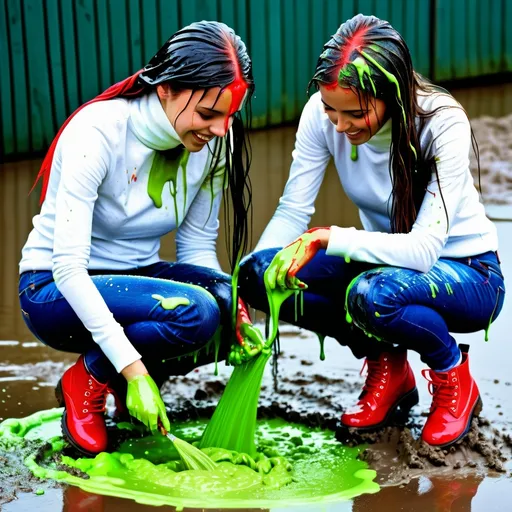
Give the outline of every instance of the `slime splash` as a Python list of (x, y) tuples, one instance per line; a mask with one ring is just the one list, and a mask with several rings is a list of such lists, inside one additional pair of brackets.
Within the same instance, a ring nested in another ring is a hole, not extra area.
[[(278, 419), (258, 423), (255, 439), (256, 452), (254, 456), (220, 448), (203, 449), (217, 464), (217, 468), (211, 472), (195, 470), (185, 471), (177, 453), (170, 442), (164, 436), (152, 436), (141, 438), (130, 438), (121, 443), (114, 453), (102, 453), (93, 458), (75, 459), (62, 453), (65, 443), (60, 434), (61, 409), (40, 412), (23, 419), (9, 419), (0, 424), (0, 446), (5, 450), (19, 450), (22, 454), (24, 445), (31, 447), (25, 463), (37, 478), (55, 480), (77, 486), (89, 492), (132, 499), (140, 503), (152, 505), (172, 505), (177, 507), (244, 508), (285, 506), (335, 502), (352, 498), (360, 494), (378, 492), (379, 486), (372, 481), (376, 472), (367, 469), (366, 464), (356, 458), (362, 448), (347, 448), (337, 442), (330, 430), (310, 429)], [(195, 421), (184, 423), (173, 423), (173, 429), (182, 438), (194, 444), (201, 436), (207, 421)]]

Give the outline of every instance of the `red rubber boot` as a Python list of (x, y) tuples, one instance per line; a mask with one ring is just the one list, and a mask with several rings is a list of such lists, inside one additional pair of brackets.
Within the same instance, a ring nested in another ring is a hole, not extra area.
[(344, 413), (341, 417), (341, 427), (355, 428), (361, 431), (368, 431), (378, 429), (388, 425), (399, 410), (405, 418), (413, 406), (417, 404), (419, 399), (414, 376), (411, 368), (407, 360), (407, 351), (392, 353), (382, 353), (377, 361), (367, 360), (368, 370), (366, 380), (358, 402), (355, 408)]
[(462, 353), (462, 364), (446, 372), (437, 372), (431, 369), (422, 370), (423, 375), (429, 382), (429, 390), (433, 397), (430, 413), (422, 432), (422, 439), (431, 446), (446, 447), (460, 440), (468, 433), (473, 417), (480, 415), (482, 404), (478, 388), (469, 371), (468, 346), (461, 345)]
[(99, 382), (87, 371), (82, 354), (73, 366), (66, 371), (59, 382), (56, 389), (56, 396), (60, 405), (65, 407), (62, 422), (63, 433), (71, 444), (77, 449), (88, 456), (93, 456), (107, 449), (107, 432), (104, 415), (107, 390), (108, 385)]

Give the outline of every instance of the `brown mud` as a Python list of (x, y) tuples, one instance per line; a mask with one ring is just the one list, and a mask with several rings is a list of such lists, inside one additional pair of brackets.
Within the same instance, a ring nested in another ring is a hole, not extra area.
[[(484, 116), (472, 121), (473, 130), (478, 144), (480, 155), (480, 182), (483, 199), (486, 204), (506, 205), (512, 206), (512, 114), (499, 118)], [(473, 154), (471, 161), (471, 169), (476, 181), (478, 181), (478, 167), (476, 159)]]
[[(483, 478), (488, 475), (509, 479), (511, 475), (512, 441), (509, 417), (499, 425), (483, 416), (474, 420), (469, 435), (457, 445), (447, 449), (431, 448), (418, 438), (428, 410), (428, 403), (420, 402), (419, 406), (414, 407), (406, 424), (387, 428), (378, 432), (363, 435), (349, 434), (343, 441), (349, 445), (368, 444), (361, 457), (378, 472), (378, 482), (382, 487), (409, 488), (416, 485), (418, 480)], [(355, 403), (363, 381), (346, 349), (331, 339), (326, 340), (326, 361), (319, 361), (314, 355), (320, 351), (315, 335), (284, 325), (277, 368), (271, 360), (265, 374), (261, 392), (259, 417), (266, 418), (278, 416), (286, 420), (335, 430), (342, 409)], [(210, 417), (230, 375), (230, 368), (221, 363), (219, 376), (213, 376), (213, 364), (201, 367), (184, 376), (171, 377), (162, 387), (162, 395), (168, 407), (170, 420)], [(35, 444), (3, 454), (0, 460), (0, 503), (7, 503), (25, 493), (32, 495), (39, 489), (52, 493), (52, 489), (62, 489), (61, 485), (51, 482), (42, 482), (32, 476), (22, 463), (23, 458), (35, 449)], [(43, 371), (40, 364), (0, 365), (0, 372), (14, 374), (19, 379), (35, 375), (45, 391), (51, 391), (67, 364), (63, 362), (43, 366), (48, 372)], [(40, 406), (55, 406), (50, 397)], [(511, 383), (493, 384), (490, 385), (508, 387)], [(77, 456), (70, 447), (66, 453)], [(5, 381), (0, 386), (11, 384)]]

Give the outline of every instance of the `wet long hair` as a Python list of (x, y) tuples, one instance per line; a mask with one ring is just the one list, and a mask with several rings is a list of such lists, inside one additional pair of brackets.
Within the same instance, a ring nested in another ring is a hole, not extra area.
[[(389, 168), (392, 185), (392, 198), (390, 214), (392, 233), (407, 233), (411, 231), (433, 173), (439, 178), (434, 157), (427, 159), (420, 146), (419, 140), (427, 118), (431, 117), (441, 109), (458, 107), (442, 106), (430, 111), (425, 111), (418, 105), (418, 93), (440, 93), (449, 95), (448, 91), (431, 83), (414, 70), (409, 49), (401, 36), (388, 22), (375, 17), (358, 14), (344, 23), (324, 46), (308, 88), (319, 85), (348, 87), (358, 95), (362, 110), (368, 110), (369, 103), (375, 106), (375, 99), (384, 100), (386, 107), (386, 117), (392, 119), (392, 135)], [(473, 146), (478, 156), (478, 149), (473, 137)]]
[(220, 87), (220, 94), (233, 83), (241, 80), (248, 86), (243, 112), (234, 112), (232, 128), (223, 139), (216, 138), (211, 157), (210, 180), (225, 154), (226, 170), (225, 177), (230, 199), (224, 194), (226, 233), (226, 241), (232, 269), (249, 244), (249, 230), (252, 196), (251, 183), (248, 175), (251, 162), (251, 148), (247, 132), (251, 124), (251, 97), (254, 91), (252, 64), (243, 41), (225, 24), (214, 21), (200, 21), (187, 26), (173, 34), (143, 69), (111, 87), (75, 111), (64, 123), (53, 141), (43, 162), (36, 181), (42, 178), (41, 204), (44, 200), (55, 150), (60, 135), (73, 116), (85, 106), (91, 103), (117, 98), (135, 98), (151, 92), (160, 84), (168, 84), (173, 92), (192, 90), (191, 97), (196, 90)]

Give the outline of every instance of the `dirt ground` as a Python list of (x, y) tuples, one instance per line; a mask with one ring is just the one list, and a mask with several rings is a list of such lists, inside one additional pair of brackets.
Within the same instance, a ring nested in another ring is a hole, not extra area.
[[(362, 457), (379, 473), (377, 479), (383, 490), (379, 494), (357, 497), (352, 504), (352, 510), (377, 510), (376, 505), (403, 499), (406, 494), (425, 498), (418, 508), (405, 510), (435, 510), (429, 506), (439, 505), (438, 489), (451, 481), (450, 494), (452, 501), (464, 499), (470, 504), (482, 481), (509, 481), (508, 496), (512, 490), (510, 485), (512, 452), (511, 415), (501, 415), (501, 407), (486, 403), (482, 417), (474, 422), (470, 435), (455, 447), (445, 450), (431, 448), (418, 440), (429, 407), (429, 396), (426, 392), (426, 382), (417, 378), (421, 401), (412, 411), (409, 421), (404, 426), (388, 428), (376, 434), (361, 436), (349, 436), (343, 440), (349, 444), (369, 443)], [(359, 362), (352, 358), (348, 350), (331, 339), (326, 340), (326, 361), (319, 361), (319, 343), (313, 334), (285, 325), (281, 338), (281, 353), (277, 360), (277, 367), (272, 363), (267, 367), (262, 388), (259, 413), (261, 417), (279, 416), (290, 421), (335, 429), (342, 409), (356, 402), (363, 378), (358, 371)], [(230, 373), (230, 368), (221, 363), (218, 377), (213, 376), (213, 365), (208, 365), (197, 369), (185, 376), (171, 377), (162, 390), (171, 418), (182, 419), (211, 415)], [(38, 409), (53, 406), (52, 388), (63, 370), (69, 363), (69, 359), (51, 364), (28, 362), (0, 366), (3, 383), (0, 392), (6, 399), (3, 407), (21, 407), (14, 402), (14, 393), (38, 394)], [(36, 489), (45, 489), (45, 496), (38, 496), (40, 505), (59, 502), (54, 493), (61, 493), (65, 504), (66, 494), (91, 498), (95, 496), (76, 490), (70, 492), (49, 482), (40, 482), (30, 476), (20, 463), (20, 452), (15, 452), (0, 458), (0, 467), (3, 510), (27, 510), (29, 498), (34, 499)], [(500, 388), (509, 394), (511, 381), (478, 380), (483, 395), (496, 395), (495, 390)], [(24, 347), (25, 354), (41, 352), (39, 347)], [(95, 497), (103, 503), (116, 503), (114, 498)], [(35, 404), (29, 405), (22, 415), (37, 410)], [(27, 385), (38, 388), (27, 393)], [(143, 505), (131, 504), (136, 511)], [(420, 363), (412, 357), (415, 369)], [(376, 501), (378, 496), (386, 496), (381, 502)], [(491, 502), (485, 510), (494, 510)], [(476, 507), (461, 510), (484, 510)], [(32, 377), (37, 380), (24, 380)]]

